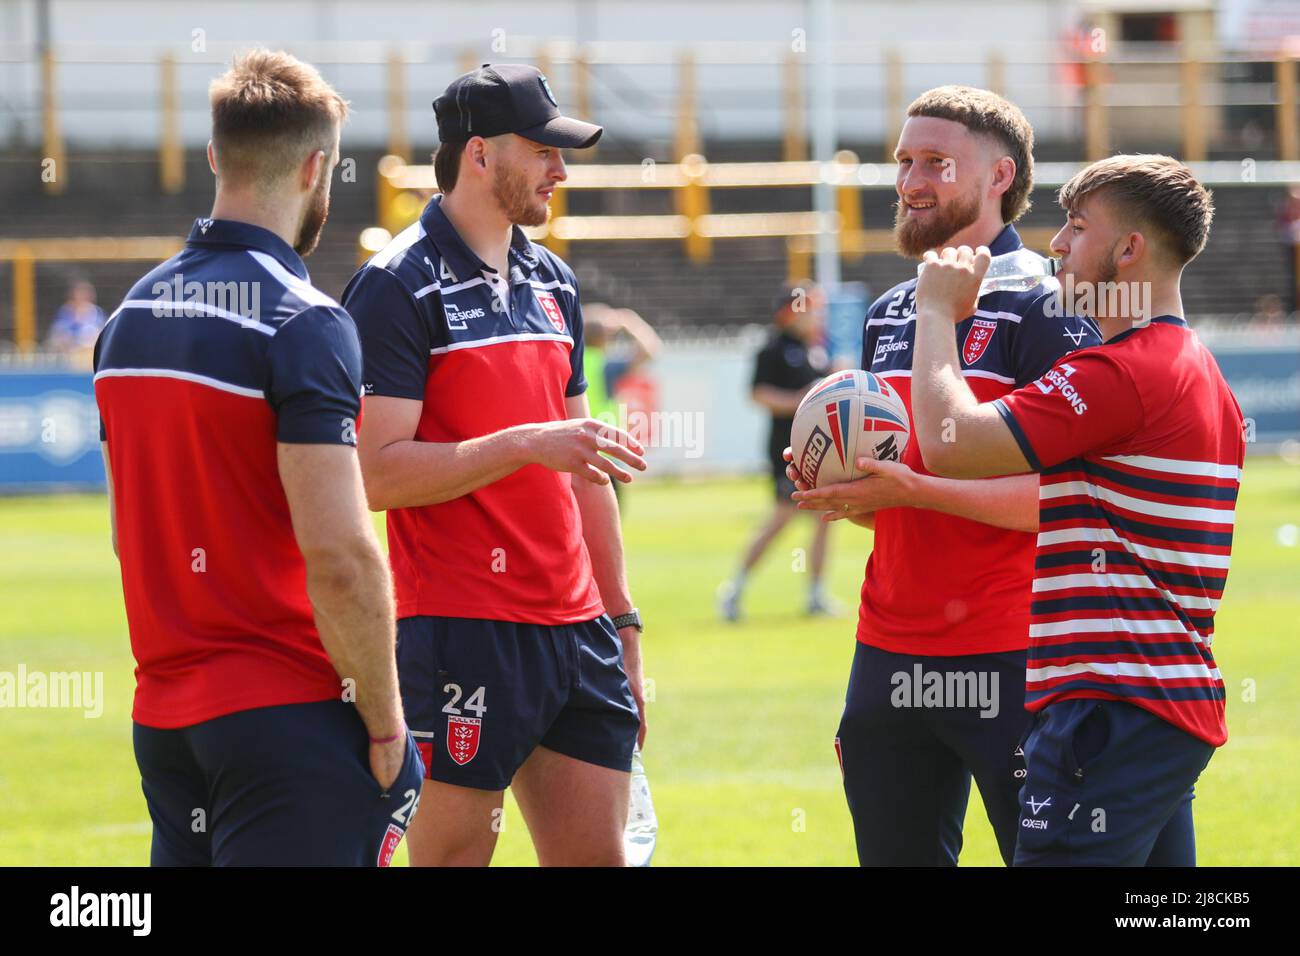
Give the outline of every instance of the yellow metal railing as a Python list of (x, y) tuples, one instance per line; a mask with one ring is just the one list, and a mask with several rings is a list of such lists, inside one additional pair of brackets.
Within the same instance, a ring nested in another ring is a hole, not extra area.
[(32, 352), (37, 342), (36, 291), (36, 265), (41, 262), (96, 261), (122, 261), (143, 260), (157, 262), (167, 259), (182, 248), (183, 240), (172, 237), (143, 237), (127, 238), (107, 237), (0, 240), (0, 262), (11, 262), (13, 281), (12, 296), (15, 344), (21, 352)]
[(184, 150), (180, 132), (179, 99), (176, 58), (170, 54), (166, 54), (160, 64), (160, 98), (161, 128), (159, 140), (159, 161), (160, 185), (163, 192), (170, 194), (177, 194), (183, 189), (185, 177)]
[[(691, 260), (702, 263), (711, 257), (713, 239), (813, 235), (828, 230), (846, 235), (862, 228), (858, 190), (862, 184), (857, 155), (842, 150), (826, 168), (817, 162), (710, 163), (698, 154), (687, 154), (681, 162), (668, 164), (569, 166), (567, 181), (552, 195), (550, 223), (527, 231), (563, 257), (572, 241), (631, 239), (679, 239)], [(826, 177), (836, 185), (837, 212), (826, 219), (813, 211), (715, 214), (710, 211), (709, 190), (725, 188), (812, 187)], [(385, 234), (394, 235), (417, 218), (427, 198), (438, 190), (433, 166), (404, 164), (395, 156), (385, 156), (378, 165), (378, 222)], [(594, 216), (568, 216), (566, 191), (574, 190), (670, 189), (674, 192), (673, 215)], [(360, 250), (363, 256), (374, 252), (382, 234), (370, 233)], [(856, 258), (859, 254), (854, 247), (841, 245), (842, 254)]]
[[(860, 190), (869, 188), (892, 189), (895, 173), (893, 164), (862, 164), (852, 152), (840, 151), (832, 162), (710, 163), (696, 153), (677, 163), (630, 165), (576, 165), (568, 167), (568, 180), (553, 193), (549, 223), (525, 231), (563, 257), (573, 241), (666, 240), (680, 242), (692, 261), (707, 261), (715, 239), (786, 237), (789, 278), (810, 274), (813, 237), (826, 232), (836, 234), (839, 254), (850, 261), (864, 255), (894, 252), (892, 229), (863, 229)], [(405, 164), (390, 155), (379, 162), (378, 227), (365, 230), (358, 254), (363, 259), (382, 248), (391, 236), (413, 222), (437, 187), (433, 166)], [(711, 213), (707, 194), (714, 189), (808, 187), (827, 181), (835, 187), (836, 211), (825, 215), (810, 211)], [(674, 190), (672, 214), (575, 216), (568, 213), (567, 193), (571, 190), (627, 190), (631, 189)], [(1256, 163), (1251, 182), (1257, 185), (1275, 185), (1300, 181), (1300, 161)], [(1239, 162), (1193, 162), (1192, 171), (1206, 184), (1243, 183)], [(1044, 163), (1035, 168), (1039, 186), (1059, 185), (1076, 172), (1082, 164)], [(1021, 231), (1029, 245), (1045, 251), (1054, 229), (1031, 228)]]
[(47, 194), (56, 195), (64, 191), (67, 172), (63, 142), (60, 129), (56, 90), (56, 66), (53, 53), (46, 49), (41, 58), (42, 90), (42, 183)]
[[(1007, 66), (1052, 64), (1056, 69), (1077, 71), (1074, 81), (1058, 80), (1047, 103), (1037, 87), (1026, 91), (1028, 109), (1077, 109), (1086, 159), (1104, 157), (1116, 136), (1116, 117), (1129, 106), (1162, 115), (1175, 110), (1184, 160), (1201, 161), (1218, 132), (1218, 112), (1229, 106), (1272, 106), (1276, 156), (1285, 161), (1300, 160), (1296, 59), (1289, 52), (1258, 60), (1235, 57), (1206, 42), (1178, 44), (1117, 45), (1099, 51), (1017, 50), (1017, 61), (995, 48), (983, 55), (986, 85), (1016, 98), (1016, 91), (1007, 89)], [(698, 120), (702, 103), (697, 76), (699, 66), (777, 63), (783, 126), (782, 157), (789, 162), (807, 158), (805, 98), (808, 56), (787, 50), (774, 56), (773, 44), (659, 44), (579, 43), (512, 37), (510, 57), (567, 68), (578, 115), (592, 120), (592, 82), (599, 65), (671, 65), (676, 71), (673, 113), (673, 158), (678, 161), (702, 152)], [(176, 54), (168, 52), (151, 61), (134, 60), (133, 54), (75, 54), (46, 50), (40, 57), (42, 146), (46, 169), (42, 178), (46, 192), (61, 193), (67, 180), (58, 91), (58, 63), (156, 62), (159, 72), (159, 160), (161, 189), (170, 192), (183, 188), (184, 174)], [(380, 67), (389, 153), (410, 159), (408, 65), (447, 61), (447, 53), (410, 53), (410, 47), (358, 43), (337, 45), (322, 51), (322, 63), (364, 63)], [(884, 112), (884, 160), (891, 160), (908, 98), (907, 69), (921, 61), (903, 57), (903, 46), (874, 51), (836, 53), (836, 62), (877, 67), (880, 71), (874, 94)], [(1224, 64), (1272, 62), (1271, 92), (1246, 99), (1224, 96), (1225, 81), (1213, 80), (1213, 68)], [(1133, 71), (1164, 69), (1177, 96), (1167, 106), (1141, 97), (1146, 80)], [(454, 57), (462, 73), (493, 57), (467, 48)], [(202, 57), (218, 71), (229, 55), (215, 49)], [(186, 50), (183, 62), (195, 62), (193, 52)], [(310, 44), (303, 44), (302, 55), (311, 58)], [(941, 60), (924, 61), (931, 68)]]
[(1279, 156), (1285, 160), (1293, 160), (1300, 159), (1300, 125), (1297, 121), (1297, 111), (1296, 60), (1290, 56), (1276, 60), (1274, 65), (1275, 81), (1278, 91), (1278, 98), (1276, 107)]
[(387, 102), (388, 118), (388, 153), (399, 157), (404, 161), (409, 161), (411, 154), (410, 140), (407, 129), (406, 108), (407, 99), (405, 73), (406, 63), (399, 52), (391, 51), (388, 58)]
[[(1112, 142), (1115, 113), (1124, 106), (1163, 112), (1166, 107), (1116, 95), (1144, 83), (1121, 70), (1165, 68), (1178, 96), (1169, 107), (1177, 112), (1184, 161), (1203, 160), (1218, 131), (1217, 112), (1230, 103), (1222, 94), (1225, 81), (1210, 82), (1215, 66), (1237, 62), (1271, 62), (1273, 70), (1268, 98), (1248, 101), (1233, 97), (1233, 105), (1271, 105), (1274, 115), (1275, 151), (1281, 160), (1300, 160), (1300, 118), (1295, 55), (1286, 53), (1251, 61), (1228, 55), (1209, 43), (1139, 44), (1132, 51), (1155, 47), (1154, 52), (1127, 52), (1123, 44), (1096, 52), (1059, 51), (1053, 53), (1018, 51), (1019, 60), (1010, 61), (1000, 49), (992, 48), (983, 56), (985, 84), (1014, 97), (1005, 78), (1009, 65), (1052, 63), (1057, 69), (1078, 71), (1078, 97), (1070, 96), (1074, 83), (1061, 81), (1052, 108), (1078, 108), (1086, 158), (1092, 161), (1106, 155)], [(697, 79), (699, 65), (773, 63), (771, 44), (735, 44), (719, 53), (720, 44), (662, 48), (655, 44), (567, 43), (557, 40), (511, 39), (511, 60), (524, 55), (549, 69), (567, 65), (578, 116), (592, 119), (591, 92), (595, 70), (602, 65), (672, 64), (676, 70), (676, 100), (673, 106), (673, 160), (701, 153), (698, 116), (702, 101)], [(402, 46), (372, 50), (373, 44), (355, 44), (355, 55), (348, 55), (348, 45), (334, 50), (329, 61), (382, 65), (388, 152), (407, 160), (410, 156), (407, 66), (433, 61), (405, 54)], [(159, 71), (159, 175), (161, 190), (175, 192), (185, 184), (176, 55), (167, 51), (154, 61)], [(52, 50), (40, 55), (43, 169), (42, 180), (46, 193), (62, 194), (68, 174), (60, 114), (59, 59)], [(781, 115), (784, 129), (781, 153), (787, 162), (806, 159), (806, 56), (788, 51), (778, 56)], [(892, 159), (907, 102), (906, 68), (913, 63), (897, 47), (846, 61), (880, 68), (878, 94), (884, 113), (884, 161)], [(491, 57), (466, 48), (453, 58), (462, 73)], [(101, 62), (67, 53), (61, 58), (69, 62)], [(214, 69), (219, 69), (226, 55), (208, 54)]]

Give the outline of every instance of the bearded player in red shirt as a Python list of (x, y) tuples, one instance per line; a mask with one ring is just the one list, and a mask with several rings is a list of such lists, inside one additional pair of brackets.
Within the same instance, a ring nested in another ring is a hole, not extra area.
[[(976, 781), (1005, 863), (1013, 860), (1019, 814), (1018, 742), (1026, 725), (1023, 693), (1038, 490), (1032, 475), (971, 482), (938, 477), (927, 471), (914, 435), (899, 463), (858, 460), (868, 478), (792, 495), (801, 507), (875, 528), (874, 548), (866, 566), (855, 655), (836, 743), (862, 865), (957, 865), (972, 776)], [(1016, 251), (1022, 245), (1013, 223), (1028, 207), (1032, 178), (1033, 131), (1017, 106), (986, 90), (951, 86), (930, 90), (912, 103), (896, 149), (898, 208), (895, 235), (901, 254), (916, 259), (929, 249), (960, 243), (987, 244), (995, 255)], [(1052, 291), (1040, 287), (1026, 292), (990, 292), (953, 329), (963, 375), (978, 395), (988, 401), (1036, 379), (1066, 352), (1099, 341), (1091, 322), (1056, 311)], [(916, 277), (880, 296), (866, 317), (861, 367), (888, 381), (912, 410)]]

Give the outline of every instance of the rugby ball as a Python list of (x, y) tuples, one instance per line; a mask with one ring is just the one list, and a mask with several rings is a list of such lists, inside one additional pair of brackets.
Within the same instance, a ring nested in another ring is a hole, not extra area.
[(910, 421), (905, 404), (895, 389), (871, 372), (855, 369), (836, 373), (822, 380), (803, 398), (794, 416), (791, 439), (793, 461), (804, 483), (814, 488), (859, 478), (864, 474), (853, 465), (859, 457), (896, 461), (900, 459), (910, 437)]

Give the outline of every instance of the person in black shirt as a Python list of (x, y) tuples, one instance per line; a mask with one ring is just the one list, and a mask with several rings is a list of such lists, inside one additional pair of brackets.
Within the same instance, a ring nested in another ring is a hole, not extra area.
[[(741, 596), (749, 573), (796, 512), (790, 496), (796, 489), (786, 474), (782, 453), (790, 443), (794, 412), (805, 393), (831, 370), (828, 357), (821, 343), (825, 311), (825, 295), (809, 282), (787, 285), (776, 303), (773, 335), (757, 356), (751, 396), (772, 414), (767, 449), (770, 468), (775, 483), (776, 507), (746, 548), (738, 572), (718, 588), (718, 614), (728, 621), (739, 620)], [(835, 614), (837, 610), (822, 588), (829, 523), (818, 521), (811, 546), (811, 579), (807, 611), (811, 614)]]

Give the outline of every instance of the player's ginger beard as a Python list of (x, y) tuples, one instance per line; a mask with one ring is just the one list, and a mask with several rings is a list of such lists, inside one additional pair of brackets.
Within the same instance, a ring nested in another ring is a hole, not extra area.
[(494, 170), (491, 193), (509, 222), (522, 226), (540, 226), (547, 222), (551, 213), (549, 204), (541, 200), (535, 188), (531, 188), (524, 173), (499, 163)]
[(954, 198), (937, 206), (932, 216), (914, 220), (907, 217), (907, 203), (901, 197), (897, 203), (894, 233), (896, 245), (902, 255), (919, 259), (927, 250), (943, 248), (953, 236), (978, 220), (981, 211), (979, 196), (973, 192), (968, 196)]

